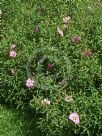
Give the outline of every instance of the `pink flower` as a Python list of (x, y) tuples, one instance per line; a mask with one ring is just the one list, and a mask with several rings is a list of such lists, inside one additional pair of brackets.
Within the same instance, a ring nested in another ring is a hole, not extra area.
[(71, 38), (72, 42), (80, 42), (81, 38), (79, 35), (76, 35)]
[(65, 30), (67, 28), (67, 24), (65, 24), (63, 26)]
[(44, 105), (50, 105), (52, 103), (47, 99), (45, 99), (40, 102)]
[(16, 70), (12, 68), (11, 71), (12, 75), (15, 75), (16, 74)]
[(80, 119), (79, 115), (75, 112), (74, 112), (69, 115), (69, 119), (76, 124), (79, 124), (80, 123)]
[(61, 80), (63, 81), (59, 81), (59, 85), (65, 85), (67, 80), (65, 79)]
[(16, 56), (16, 52), (12, 50), (12, 51), (9, 52), (9, 57), (15, 58)]
[(39, 27), (37, 25), (34, 30), (35, 33), (39, 33), (40, 31)]
[(16, 48), (16, 44), (11, 44), (11, 48), (14, 49), (12, 48)]
[(85, 55), (83, 56), (89, 57), (93, 54), (92, 53), (91, 51), (86, 51), (82, 53)]
[(48, 70), (51, 70), (53, 68), (53, 64), (51, 64), (49, 63), (47, 67)]
[(34, 85), (35, 81), (30, 78), (29, 77), (26, 81), (26, 85), (28, 88), (32, 88)]
[(67, 102), (73, 102), (74, 100), (72, 96), (67, 96), (63, 99)]
[(71, 17), (69, 16), (63, 18), (63, 21), (66, 25), (68, 23)]
[(62, 29), (61, 31), (59, 27), (58, 26), (57, 31), (60, 35), (62, 38), (64, 35)]

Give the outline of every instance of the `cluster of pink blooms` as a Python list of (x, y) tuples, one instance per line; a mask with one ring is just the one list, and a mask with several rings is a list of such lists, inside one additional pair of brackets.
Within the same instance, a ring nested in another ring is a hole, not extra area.
[[(16, 57), (16, 52), (17, 51), (13, 50), (9, 52), (9, 57), (14, 58)], [(16, 48), (16, 44), (11, 44), (10, 48), (12, 49)]]
[[(71, 40), (73, 43), (77, 43), (81, 41), (81, 37), (79, 35), (76, 35), (72, 36)], [(70, 16), (67, 16), (63, 18), (64, 28), (65, 29), (66, 29), (71, 18)], [(84, 56), (89, 57), (93, 54), (92, 53), (91, 51), (84, 51), (83, 54)], [(60, 36), (63, 37), (64, 36), (64, 32), (59, 28), (61, 27), (57, 27), (57, 31)]]

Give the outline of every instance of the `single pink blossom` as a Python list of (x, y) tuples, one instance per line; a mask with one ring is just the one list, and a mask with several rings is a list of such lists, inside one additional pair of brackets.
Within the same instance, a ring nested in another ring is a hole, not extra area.
[(64, 35), (64, 34), (62, 30), (61, 30), (58, 26), (57, 31), (60, 35), (62, 38)]
[(16, 48), (16, 44), (11, 44), (11, 48), (14, 49), (12, 48)]
[(64, 100), (67, 102), (73, 102), (74, 100), (72, 96), (65, 96)]
[(76, 35), (71, 38), (72, 42), (80, 42), (81, 38), (79, 35)]
[(53, 64), (51, 64), (49, 63), (47, 67), (48, 70), (51, 70), (53, 68)]
[(83, 54), (84, 56), (89, 57), (93, 54), (92, 53), (91, 51), (84, 51)]
[(12, 75), (15, 75), (16, 74), (16, 70), (12, 68), (11, 71)]
[(9, 57), (15, 58), (16, 56), (16, 51), (13, 51), (13, 50), (9, 52)]
[(67, 81), (68, 80), (64, 79), (60, 81), (59, 80), (59, 85), (65, 85)]
[(66, 25), (68, 23), (71, 17), (69, 16), (63, 18), (63, 21)]
[(35, 81), (33, 79), (29, 78), (26, 80), (26, 85), (28, 88), (32, 88), (34, 85)]
[(64, 29), (66, 29), (68, 25), (66, 24), (63, 25)]
[(44, 105), (50, 105), (51, 103), (48, 99), (44, 99), (40, 102)]
[(75, 124), (79, 124), (80, 123), (80, 119), (79, 115), (75, 112), (74, 112), (69, 115), (69, 119)]

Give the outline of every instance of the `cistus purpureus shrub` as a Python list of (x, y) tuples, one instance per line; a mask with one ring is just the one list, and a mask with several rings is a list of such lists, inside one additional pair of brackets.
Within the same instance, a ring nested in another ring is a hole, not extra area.
[[(30, 110), (33, 115), (31, 120), (35, 120), (37, 123), (31, 126), (32, 130), (35, 126), (40, 130), (38, 135), (45, 136), (101, 136), (102, 126), (102, 31), (102, 5), (100, 1), (97, 1), (98, 5), (96, 7), (96, 1), (91, 0), (87, 1), (76, 1), (74, 0), (69, 2), (68, 0), (64, 1), (59, 0), (57, 1), (51, 0), (43, 1), (35, 0), (26, 1), (16, 0), (12, 2), (11, 0), (3, 0), (2, 8), (2, 12), (3, 16), (1, 20), (1, 33), (0, 60), (0, 99), (1, 103), (13, 106), (18, 109), (22, 109), (27, 111)], [(91, 13), (88, 7), (91, 7)], [(25, 131), (25, 135), (27, 135)]]

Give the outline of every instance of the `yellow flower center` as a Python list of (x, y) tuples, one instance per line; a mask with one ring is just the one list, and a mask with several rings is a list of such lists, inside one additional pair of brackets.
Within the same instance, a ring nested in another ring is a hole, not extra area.
[(77, 120), (77, 118), (79, 117), (75, 116), (74, 115), (73, 120)]

